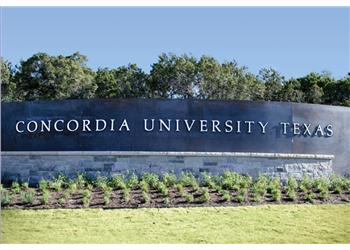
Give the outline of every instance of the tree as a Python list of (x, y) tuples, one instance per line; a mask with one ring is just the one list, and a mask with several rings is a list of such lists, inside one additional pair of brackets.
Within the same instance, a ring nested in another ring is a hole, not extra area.
[(79, 53), (75, 53), (69, 56), (50, 56), (44, 53), (37, 53), (25, 61), (21, 61), (18, 71), (15, 75), (15, 79), (17, 84), (17, 92), (21, 99), (26, 100), (48, 100), (74, 98), (93, 98), (96, 87), (94, 80), (95, 73), (85, 65), (87, 58)]
[(139, 68), (134, 64), (130, 64), (127, 66), (123, 66), (116, 69), (110, 70), (106, 68), (97, 70), (95, 81), (97, 85), (96, 96), (100, 98), (119, 98), (142, 97), (148, 97), (149, 93), (149, 87), (147, 79), (147, 74), (145, 73)]
[(350, 106), (350, 76), (348, 76), (344, 78), (337, 81), (332, 82), (325, 87), (325, 103), (328, 104), (339, 105)]
[(285, 81), (283, 76), (282, 76), (275, 70), (271, 68), (266, 68), (259, 71), (259, 77), (263, 82), (265, 86), (264, 96), (264, 100), (269, 101), (278, 101), (282, 100), (280, 95)]
[(154, 63), (151, 70), (150, 75), (151, 97), (172, 98), (191, 98), (196, 97), (197, 93), (197, 63), (196, 58), (187, 55), (177, 56), (173, 54), (164, 54), (164, 53), (159, 56), (158, 62)]
[(16, 86), (13, 80), (13, 72), (11, 63), (10, 63), (2, 58), (0, 58), (1, 70), (0, 76), (1, 84), (1, 101), (13, 101), (17, 100), (15, 89), (16, 91)]
[(292, 80), (288, 80), (281, 90), (280, 97), (281, 97), (281, 101), (296, 102), (304, 102), (304, 94), (300, 89), (300, 82), (294, 79), (290, 79)]

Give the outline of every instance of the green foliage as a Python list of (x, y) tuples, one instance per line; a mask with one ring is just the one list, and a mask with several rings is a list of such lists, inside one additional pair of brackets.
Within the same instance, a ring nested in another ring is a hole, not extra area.
[(248, 190), (246, 189), (243, 189), (239, 190), (236, 197), (236, 201), (240, 203), (246, 202), (248, 197), (247, 196)]
[(62, 197), (58, 199), (58, 203), (62, 206), (64, 206), (66, 203), (66, 199), (63, 197)]
[(82, 200), (84, 207), (88, 207), (90, 203), (91, 195), (92, 194), (90, 190), (88, 189), (84, 190), (83, 189), (82, 196), (83, 196)]
[(231, 196), (229, 191), (225, 190), (222, 190), (219, 192), (223, 201), (229, 201), (231, 200)]
[(107, 206), (110, 204), (110, 201), (112, 189), (111, 188), (107, 188), (104, 190), (103, 197), (104, 201), (104, 205)]
[(157, 174), (153, 173), (146, 173), (142, 176), (141, 180), (146, 182), (149, 186), (149, 187), (153, 188), (157, 188), (159, 180), (159, 178)]
[(2, 206), (6, 206), (11, 204), (13, 199), (13, 195), (10, 195), (9, 191), (5, 190), (1, 190), (1, 204)]
[(60, 192), (62, 188), (64, 183), (65, 183), (65, 177), (62, 175), (60, 175), (58, 176), (51, 181), (49, 182), (49, 186), (50, 188), (55, 190), (56, 192)]
[(187, 202), (192, 203), (194, 200), (194, 198), (192, 194), (185, 194), (184, 197)]
[(44, 189), (43, 192), (41, 202), (43, 205), (47, 205), (49, 203), (50, 195), (50, 191), (46, 189)]
[(167, 206), (171, 205), (170, 204), (170, 198), (169, 197), (165, 197), (164, 200), (164, 204)]
[(291, 177), (289, 177), (287, 183), (287, 189), (292, 190), (296, 190), (298, 187), (298, 183), (295, 178)]
[(263, 201), (267, 192), (269, 182), (268, 178), (264, 175), (260, 175), (257, 180), (253, 185), (252, 191), (254, 195), (254, 201), (259, 203)]
[(159, 182), (158, 185), (157, 189), (158, 189), (159, 192), (162, 192), (160, 193), (164, 196), (162, 197), (167, 197), (169, 195), (169, 191), (167, 187), (163, 182)]
[(305, 193), (305, 197), (304, 197), (306, 201), (313, 203), (316, 197), (315, 193), (311, 192), (307, 192), (309, 193)]
[(117, 189), (126, 189), (127, 185), (126, 184), (123, 176), (121, 175), (116, 175), (112, 177), (111, 182), (112, 187), (113, 187)]
[(179, 192), (180, 196), (183, 196), (184, 194), (184, 188), (182, 184), (180, 183), (179, 182), (176, 186), (177, 191)]
[(165, 175), (164, 173), (163, 180), (164, 184), (169, 188), (174, 187), (176, 185), (177, 181), (177, 176), (174, 174), (170, 173), (166, 173)]
[(43, 193), (46, 189), (47, 191), (48, 186), (48, 182), (46, 180), (42, 179), (39, 181), (39, 188)]
[(21, 185), (23, 190), (25, 190), (29, 189), (29, 185), (28, 182), (23, 182), (25, 183), (21, 183), (23, 184)]
[(21, 194), (21, 199), (24, 204), (33, 204), (34, 200), (35, 194), (34, 190), (30, 189), (29, 189), (25, 191), (22, 191)]
[(299, 186), (301, 190), (305, 193), (307, 193), (312, 190), (313, 186), (313, 183), (310, 177), (306, 176), (304, 176)]
[(13, 182), (12, 183), (11, 188), (12, 192), (17, 193), (19, 193), (21, 189), (19, 183), (15, 181)]
[(76, 179), (73, 181), (75, 182), (78, 189), (84, 189), (87, 182), (84, 174), (80, 173), (78, 173)]
[(95, 77), (95, 73), (85, 65), (87, 58), (79, 53), (75, 53), (69, 56), (53, 56), (43, 53), (38, 53), (24, 61), (21, 61), (17, 71), (14, 77), (16, 82), (16, 94), (23, 100), (48, 100), (76, 98), (93, 98), (96, 88), (94, 79)]
[(2, 101), (8, 102), (9, 101), (16, 101), (19, 99), (16, 95), (16, 83), (14, 79), (14, 71), (12, 68), (12, 64), (0, 57), (0, 66), (1, 86), (1, 97)]
[(240, 175), (240, 174), (230, 171), (225, 171), (221, 178), (222, 186), (224, 189), (231, 190), (238, 190), (242, 188), (244, 189), (248, 188), (251, 184), (252, 182), (252, 178), (249, 176)]
[(314, 187), (316, 193), (325, 192), (323, 191), (328, 191), (329, 189), (329, 181), (327, 179), (323, 178), (316, 178), (318, 179), (314, 179), (313, 187)]
[(197, 180), (191, 172), (183, 172), (180, 177), (180, 183), (185, 187), (191, 187), (195, 190), (197, 190), (199, 187), (198, 181)]
[(133, 173), (129, 178), (127, 183), (127, 187), (131, 189), (133, 189), (137, 188), (137, 187), (139, 183), (138, 177)]
[(206, 172), (205, 171), (202, 175), (203, 181), (202, 185), (209, 188), (213, 189), (217, 188), (216, 182), (215, 181), (213, 177), (214, 176), (212, 176)]
[(139, 184), (140, 189), (144, 192), (147, 192), (148, 194), (149, 190), (149, 186), (148, 182), (144, 181), (146, 180), (141, 180)]
[(77, 192), (78, 188), (78, 184), (74, 181), (70, 181), (68, 184), (68, 188), (69, 192), (73, 194)]
[(131, 189), (127, 188), (123, 190), (123, 199), (126, 204), (127, 204), (129, 203), (131, 198), (130, 190)]
[(330, 186), (331, 190), (335, 193), (340, 193), (342, 192), (345, 185), (345, 182), (343, 177), (333, 174), (330, 179)]
[(97, 176), (95, 183), (96, 187), (104, 191), (105, 190), (108, 188), (108, 181), (107, 177), (103, 176)]
[(280, 189), (281, 183), (280, 185), (280, 180), (277, 178), (273, 178), (272, 180), (271, 178), (268, 184), (267, 190), (270, 194), (271, 193), (276, 190)]
[(150, 203), (150, 197), (148, 193), (149, 192), (142, 191), (142, 193), (143, 203), (148, 204)]
[(201, 191), (202, 191), (202, 195), (200, 201), (203, 203), (209, 202), (210, 200), (210, 195), (209, 193), (208, 188), (204, 187)]

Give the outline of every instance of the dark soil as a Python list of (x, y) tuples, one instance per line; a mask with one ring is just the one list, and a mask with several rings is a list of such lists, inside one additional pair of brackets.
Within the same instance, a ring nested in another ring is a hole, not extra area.
[(246, 200), (242, 202), (238, 202), (237, 197), (237, 191), (230, 190), (231, 201), (224, 201), (221, 194), (214, 190), (209, 189), (210, 199), (207, 203), (202, 201), (202, 191), (190, 188), (186, 188), (184, 193), (193, 195), (193, 202), (188, 202), (176, 189), (169, 189), (169, 194), (166, 199), (159, 191), (150, 189), (149, 194), (151, 200), (147, 203), (145, 202), (140, 189), (130, 190), (130, 201), (126, 203), (123, 198), (123, 190), (113, 190), (110, 197), (110, 203), (105, 206), (104, 199), (104, 194), (102, 190), (94, 188), (91, 196), (89, 206), (84, 206), (83, 201), (82, 191), (78, 191), (69, 195), (69, 198), (65, 199), (64, 203), (58, 201), (64, 196), (65, 190), (58, 192), (51, 191), (49, 202), (47, 205), (42, 204), (42, 192), (38, 189), (33, 189), (35, 192), (35, 198), (31, 204), (25, 204), (22, 200), (20, 194), (15, 194), (10, 191), (13, 196), (11, 203), (8, 205), (1, 205), (2, 208), (11, 209), (46, 209), (67, 208), (72, 209), (89, 207), (90, 208), (116, 209), (121, 208), (134, 208), (151, 207), (155, 208), (170, 207), (186, 207), (209, 206), (240, 206), (249, 205), (272, 204), (303, 204), (307, 203), (314, 204), (330, 204), (350, 203), (350, 192), (345, 192), (338, 194), (330, 192), (329, 197), (323, 201), (319, 194), (314, 192), (315, 198), (311, 200), (306, 200), (304, 193), (298, 190), (297, 197), (294, 201), (289, 199), (283, 191), (281, 201), (273, 201), (271, 194), (267, 194), (262, 202), (254, 202), (254, 195), (250, 190), (246, 196)]

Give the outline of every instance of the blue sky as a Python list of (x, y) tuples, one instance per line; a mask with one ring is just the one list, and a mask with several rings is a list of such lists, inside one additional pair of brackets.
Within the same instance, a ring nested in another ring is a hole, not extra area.
[(288, 78), (301, 76), (313, 71), (320, 72), (324, 70), (330, 71), (336, 78), (344, 77), (349, 70), (349, 31), (350, 27), (349, 8), (234, 8), (155, 8), (151, 7), (143, 8), (44, 8), (31, 7), (27, 8), (2, 8), (2, 56), (16, 65), (21, 59), (25, 59), (38, 52), (44, 52), (54, 55), (68, 55), (77, 51), (89, 57), (88, 65), (94, 69), (101, 67), (117, 67), (132, 62), (148, 72), (161, 52), (172, 52), (178, 54), (188, 53), (198, 57), (204, 54), (215, 57), (221, 62), (234, 59), (241, 65), (247, 66), (250, 72), (257, 74), (260, 68), (273, 67)]

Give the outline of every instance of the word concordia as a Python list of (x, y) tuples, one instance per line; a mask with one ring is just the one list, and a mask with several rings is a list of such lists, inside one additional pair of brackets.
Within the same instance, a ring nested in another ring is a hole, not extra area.
[[(269, 122), (265, 121), (239, 121), (227, 120), (223, 121), (217, 120), (207, 120), (203, 119), (199, 120), (177, 119), (143, 119), (143, 122), (139, 124), (134, 121), (130, 123), (125, 119), (118, 120), (116, 119), (80, 119), (82, 120), (72, 119), (67, 121), (63, 119), (55, 120), (43, 120), (17, 121), (15, 125), (15, 129), (17, 133), (23, 133), (74, 132), (102, 132), (106, 131), (115, 132), (131, 132), (134, 126), (142, 126), (142, 129), (147, 132), (157, 131), (162, 132), (178, 132), (182, 131), (208, 133), (246, 133), (248, 134), (257, 132), (265, 135), (269, 127)], [(315, 125), (304, 123), (299, 123), (279, 122), (278, 126), (282, 134), (292, 133), (293, 135), (316, 136), (320, 136), (329, 137), (333, 136), (333, 128), (331, 124), (323, 125)]]

